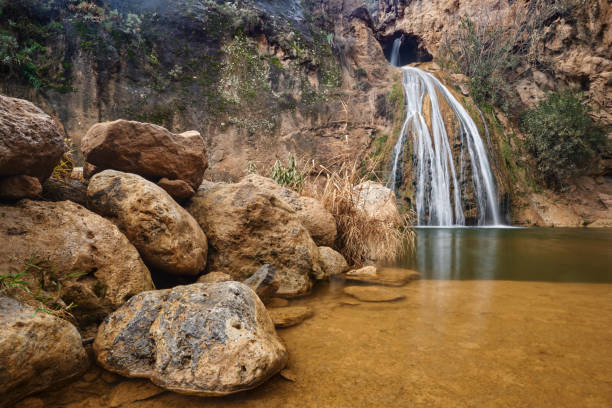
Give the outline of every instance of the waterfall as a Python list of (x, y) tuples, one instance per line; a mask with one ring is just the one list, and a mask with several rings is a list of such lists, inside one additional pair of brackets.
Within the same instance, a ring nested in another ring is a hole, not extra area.
[(395, 67), (399, 67), (399, 51), (404, 37), (402, 34), (402, 36), (395, 39), (393, 43), (391, 57), (390, 61), (391, 65)]
[[(393, 150), (393, 162), (388, 187), (395, 191), (402, 182), (402, 159), (406, 138), (411, 136), (413, 144), (413, 165), (416, 188), (415, 200), (418, 225), (436, 225), (440, 226), (465, 225), (465, 217), (463, 212), (464, 192), (464, 165), (468, 159), (471, 166), (472, 182), (479, 214), (478, 225), (498, 225), (502, 224), (498, 206), (495, 183), (485, 148), (475, 123), (464, 108), (446, 87), (431, 74), (414, 67), (402, 67), (402, 73), (406, 110), (406, 117), (396, 144)], [(447, 131), (440, 108), (439, 97), (450, 106), (459, 127), (459, 140), (460, 150), (457, 172)], [(423, 109), (427, 101), (430, 105), (430, 125), (429, 127)], [(394, 42), (393, 53), (397, 50)]]

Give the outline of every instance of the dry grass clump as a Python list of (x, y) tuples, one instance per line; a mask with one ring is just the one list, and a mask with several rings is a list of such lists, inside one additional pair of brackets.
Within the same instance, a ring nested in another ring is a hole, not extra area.
[(414, 241), (414, 233), (408, 226), (412, 224), (409, 216), (399, 217), (399, 219), (389, 219), (389, 217), (374, 217), (367, 213), (359, 201), (359, 195), (355, 193), (354, 187), (369, 180), (373, 173), (369, 171), (363, 172), (356, 163), (349, 164), (345, 161), (337, 171), (331, 171), (321, 166), (321, 170), (316, 177), (306, 180), (302, 194), (310, 196), (320, 201), (334, 217), (337, 225), (338, 234), (335, 247), (345, 258), (350, 265), (360, 266), (369, 261), (389, 262), (404, 254), (411, 248)]

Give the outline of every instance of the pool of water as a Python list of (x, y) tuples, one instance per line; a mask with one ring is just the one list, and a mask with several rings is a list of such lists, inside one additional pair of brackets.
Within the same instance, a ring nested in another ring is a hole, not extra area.
[(508, 280), (562, 282), (591, 282), (612, 283), (612, 230), (606, 229), (499, 228), (418, 228), (414, 253), (398, 261), (397, 266), (418, 270), (425, 279), (451, 280)]

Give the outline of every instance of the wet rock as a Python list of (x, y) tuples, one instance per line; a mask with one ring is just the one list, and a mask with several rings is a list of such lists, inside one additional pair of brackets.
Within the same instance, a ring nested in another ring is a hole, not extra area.
[(276, 269), (273, 265), (266, 264), (260, 268), (250, 277), (243, 281), (243, 283), (251, 288), (259, 297), (264, 303), (274, 295), (275, 295), (279, 288), (280, 283), (276, 276)]
[(141, 380), (136, 380), (132, 381), (125, 381), (118, 384), (111, 390), (109, 397), (109, 402), (108, 404), (110, 408), (117, 408), (130, 403), (147, 399), (165, 392), (165, 390), (156, 386), (149, 381)]
[(338, 252), (328, 247), (319, 247), (320, 261), (321, 267), (326, 277), (336, 276), (341, 274), (347, 271), (349, 267), (344, 257)]
[(337, 235), (337, 228), (335, 220), (331, 213), (317, 200), (313, 198), (301, 196), (296, 192), (280, 185), (272, 179), (253, 174), (244, 178), (243, 181), (249, 182), (275, 194), (280, 198), (285, 201), (293, 208), (302, 224), (309, 232), (316, 245), (329, 246), (333, 245)]
[[(39, 269), (30, 267), (23, 280), (34, 282), (43, 282), (44, 287), (56, 293), (57, 289), (49, 281), (62, 281), (61, 297), (68, 304), (72, 301), (79, 306), (71, 311), (82, 326), (95, 324), (126, 301), (130, 297), (142, 291), (154, 289), (149, 272), (136, 250), (114, 224), (77, 204), (67, 201), (57, 203), (23, 200), (14, 206), (0, 206), (0, 260), (0, 271), (12, 272), (22, 271), (27, 259), (44, 260), (46, 267)], [(85, 276), (68, 277), (76, 272)]]
[(42, 187), (40, 181), (35, 177), (23, 175), (14, 176), (0, 177), (0, 199), (9, 200), (19, 200), (25, 198), (40, 198), (42, 191)]
[(280, 285), (277, 295), (284, 297), (301, 295), (309, 292), (312, 286), (311, 275), (320, 274), (319, 251), (308, 232), (302, 225), (294, 210), (276, 195), (252, 183), (242, 182), (233, 184), (218, 183), (199, 190), (186, 205), (186, 209), (190, 212), (202, 227), (209, 241), (209, 269), (229, 274), (233, 279), (241, 281), (249, 277), (265, 263), (275, 265)]
[(105, 319), (98, 332), (94, 345), (97, 361), (106, 369), (128, 377), (147, 378), (157, 386), (176, 392), (204, 396), (220, 396), (242, 391), (256, 387), (281, 370), (287, 362), (287, 352), (277, 336), (272, 322), (259, 298), (246, 285), (235, 281), (212, 284), (198, 283), (166, 290), (144, 292), (132, 298), (122, 307)]
[(282, 307), (269, 309), (269, 314), (276, 328), (287, 328), (301, 323), (305, 320), (313, 316), (314, 312), (310, 307), (304, 306), (291, 306), (287, 307)]
[(86, 207), (87, 201), (87, 183), (79, 179), (62, 179), (51, 177), (43, 183), (43, 199), (50, 201), (64, 201), (68, 200), (77, 203)]
[(297, 380), (297, 376), (295, 372), (290, 369), (287, 368), (280, 371), (280, 376), (286, 380), (293, 382), (296, 382)]
[(23, 175), (33, 176), (42, 181), (48, 178), (66, 150), (66, 146), (61, 131), (54, 120), (33, 104), (25, 100), (7, 97), (0, 95), (0, 176)]
[(163, 178), (157, 182), (157, 185), (164, 189), (164, 190), (178, 202), (182, 202), (193, 196), (195, 193), (194, 189), (186, 182), (182, 180), (170, 180), (166, 178)]
[(152, 124), (121, 120), (106, 122), (97, 124), (90, 128), (80, 144), (86, 161), (100, 169), (111, 169), (138, 174), (143, 177), (155, 181), (165, 177), (170, 180), (182, 180), (189, 184), (193, 190), (197, 189), (203, 179), (204, 172), (207, 167), (207, 156), (203, 138), (198, 132), (192, 131), (179, 134), (174, 134), (162, 127)]
[(346, 280), (386, 286), (403, 286), (411, 281), (419, 278), (420, 274), (417, 272), (412, 270), (396, 268), (386, 268), (378, 269), (373, 266), (367, 266), (357, 270), (350, 271), (344, 275)]
[(43, 312), (35, 313), (35, 309), (7, 296), (0, 295), (0, 407), (12, 407), (15, 402), (26, 396), (43, 390), (54, 384), (80, 375), (87, 369), (89, 363), (86, 352), (81, 343), (81, 338), (76, 328), (68, 322)]
[(213, 271), (199, 277), (197, 280), (198, 283), (217, 283), (221, 282), (230, 281), (232, 280), (231, 276), (225, 273)]
[(87, 192), (89, 208), (109, 219), (116, 224), (138, 250), (146, 264), (156, 270), (175, 275), (197, 275), (205, 268), (207, 253), (207, 240), (196, 220), (170, 197), (162, 188), (137, 175), (110, 170), (106, 170), (91, 177)]
[(399, 300), (404, 298), (406, 296), (396, 290), (390, 288), (374, 286), (349, 286), (344, 288), (344, 293), (350, 296), (352, 296), (362, 301), (371, 302), (385, 302)]

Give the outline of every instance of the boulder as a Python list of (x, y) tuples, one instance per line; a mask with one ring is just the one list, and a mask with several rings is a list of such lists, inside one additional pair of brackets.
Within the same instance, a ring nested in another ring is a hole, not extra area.
[(338, 252), (328, 247), (319, 247), (320, 263), (325, 276), (327, 277), (336, 276), (341, 274), (347, 271), (349, 267), (344, 257)]
[(333, 245), (337, 235), (337, 228), (335, 220), (331, 213), (317, 200), (313, 198), (301, 196), (296, 192), (280, 185), (272, 179), (253, 174), (246, 176), (243, 180), (256, 185), (275, 194), (290, 205), (294, 210), (303, 226), (308, 230), (312, 238), (317, 245), (328, 246)]
[(357, 205), (367, 213), (371, 218), (394, 225), (399, 225), (401, 220), (397, 206), (395, 195), (393, 191), (379, 183), (367, 181), (358, 185), (353, 188)]
[(86, 162), (100, 169), (111, 169), (138, 174), (150, 180), (157, 181), (164, 177), (171, 180), (182, 180), (189, 184), (195, 192), (202, 181), (204, 173), (207, 167), (207, 156), (203, 138), (198, 132), (192, 131), (179, 134), (173, 134), (163, 127), (152, 124), (121, 120), (110, 122), (99, 123), (90, 128), (80, 144)]
[(136, 250), (114, 224), (79, 205), (68, 201), (54, 203), (38, 201), (23, 200), (14, 206), (0, 206), (0, 270), (12, 273), (22, 271), (33, 262), (44, 262), (45, 268), (28, 267), (23, 279), (32, 282), (40, 282), (41, 287), (56, 293), (58, 289), (49, 281), (62, 282), (61, 297), (68, 305), (72, 301), (79, 306), (71, 311), (82, 326), (96, 324), (132, 296), (142, 291), (154, 288), (149, 272)]
[(164, 190), (178, 202), (182, 202), (194, 195), (195, 193), (194, 189), (186, 182), (182, 180), (170, 180), (166, 178), (163, 178), (157, 182), (157, 185), (164, 189)]
[(417, 272), (412, 270), (396, 268), (386, 268), (378, 269), (373, 266), (368, 266), (345, 273), (345, 278), (350, 281), (361, 282), (372, 284), (387, 286), (403, 286), (411, 281), (419, 278), (420, 274)]
[(106, 318), (99, 328), (93, 347), (98, 362), (107, 370), (129, 377), (147, 378), (156, 385), (170, 391), (201, 396), (218, 396), (230, 394), (256, 387), (281, 370), (287, 362), (287, 352), (275, 332), (273, 324), (264, 306), (252, 290), (242, 283), (232, 281), (212, 284), (198, 283), (165, 290), (144, 292), (132, 298), (122, 307)]
[(273, 193), (255, 184), (243, 181), (235, 184), (215, 184), (199, 190), (185, 206), (202, 227), (209, 241), (209, 270), (219, 271), (229, 274), (233, 279), (241, 281), (249, 277), (264, 264), (269, 263), (276, 267), (280, 285), (277, 295), (284, 297), (296, 296), (308, 293), (312, 287), (311, 275), (320, 274), (319, 253), (316, 245), (290, 205)]
[(87, 184), (81, 179), (64, 179), (51, 177), (43, 183), (42, 190), (42, 195), (45, 200), (52, 201), (64, 201), (68, 200), (85, 206), (87, 205)]
[(251, 288), (259, 297), (264, 303), (277, 293), (280, 283), (276, 276), (276, 269), (273, 265), (266, 264), (260, 268), (250, 277), (243, 281), (243, 283)]
[(372, 286), (348, 286), (343, 289), (344, 293), (350, 296), (352, 296), (359, 300), (369, 302), (385, 302), (399, 300), (405, 298), (404, 294), (397, 291), (398, 290), (384, 287)]
[(169, 274), (196, 276), (205, 268), (207, 253), (207, 240), (196, 220), (160, 187), (138, 175), (111, 170), (106, 170), (91, 177), (87, 191), (88, 207), (116, 224), (138, 250), (146, 264), (153, 269)]
[(40, 181), (35, 177), (23, 175), (0, 177), (0, 199), (11, 200), (19, 200), (25, 198), (40, 198), (42, 191), (42, 187)]
[(232, 280), (231, 276), (225, 273), (213, 271), (201, 276), (197, 279), (197, 283), (217, 283), (221, 282), (230, 281)]
[(313, 311), (310, 307), (304, 306), (291, 306), (289, 307), (282, 307), (269, 309), (269, 314), (276, 328), (284, 328), (296, 325), (313, 316)]
[(66, 321), (49, 314), (41, 312), (36, 313), (35, 309), (7, 296), (0, 295), (0, 407), (12, 407), (16, 401), (26, 396), (43, 390), (58, 382), (78, 376), (86, 370), (89, 364), (88, 358), (79, 333), (73, 325)]
[(67, 148), (61, 131), (54, 120), (37, 107), (26, 100), (11, 98), (0, 95), (0, 176), (21, 175), (27, 175), (35, 177), (42, 181), (49, 177)]

